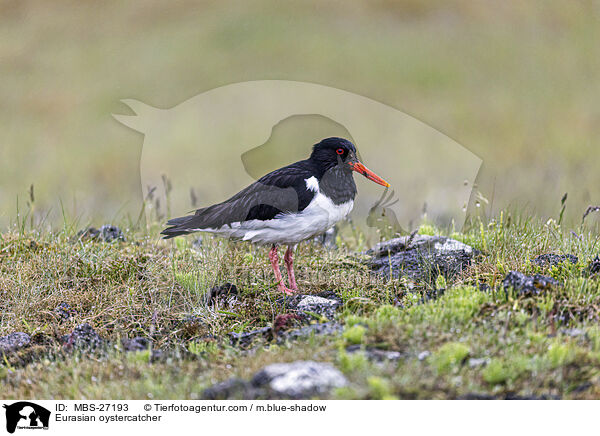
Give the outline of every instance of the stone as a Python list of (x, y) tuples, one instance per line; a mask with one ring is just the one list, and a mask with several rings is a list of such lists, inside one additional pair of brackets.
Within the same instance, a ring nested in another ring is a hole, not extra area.
[(214, 286), (209, 292), (208, 300), (208, 304), (214, 304), (218, 301), (226, 302), (230, 307), (237, 299), (239, 292), (236, 286), (230, 283), (225, 283), (218, 286)]
[(570, 254), (562, 255), (550, 253), (540, 255), (533, 259), (533, 263), (541, 267), (548, 267), (557, 266), (563, 263), (568, 262), (572, 264), (577, 264), (578, 260), (579, 260), (577, 256)]
[(590, 276), (599, 274), (600, 272), (600, 256), (597, 255), (590, 263), (588, 267), (586, 269), (586, 275)]
[(346, 386), (348, 382), (341, 372), (330, 364), (326, 363), (311, 361), (297, 361), (290, 363), (281, 363), (269, 365), (265, 367), (254, 375), (252, 382), (253, 387), (265, 387), (270, 391), (278, 395), (289, 398), (298, 399), (309, 398), (316, 395), (323, 395), (328, 393), (331, 389)]
[(307, 312), (316, 313), (330, 319), (334, 319), (335, 310), (340, 304), (338, 301), (317, 296), (311, 295), (305, 295), (296, 306), (297, 310), (305, 313)]
[(559, 282), (552, 278), (538, 274), (532, 276), (528, 276), (520, 272), (514, 271), (510, 271), (503, 281), (503, 286), (506, 293), (510, 288), (514, 289), (518, 296), (536, 296), (560, 286)]
[(122, 241), (126, 240), (122, 231), (119, 227), (111, 225), (103, 225), (98, 229), (94, 227), (89, 227), (82, 231), (78, 232), (78, 237), (84, 240), (96, 240), (103, 241), (109, 243), (117, 240)]
[[(375, 362), (396, 361), (406, 357), (406, 355), (398, 351), (386, 350), (371, 347), (367, 347), (364, 351), (365, 356), (370, 360)], [(353, 345), (346, 347), (346, 353), (354, 353), (363, 351), (363, 347), (360, 345)]]
[(423, 361), (428, 358), (431, 354), (431, 352), (427, 350), (424, 351), (419, 353), (417, 357), (419, 361)]
[(72, 332), (62, 338), (65, 348), (72, 349), (72, 348), (79, 349), (85, 349), (89, 350), (98, 348), (104, 345), (104, 341), (92, 327), (87, 323), (76, 326)]
[(339, 335), (343, 330), (343, 326), (335, 322), (328, 322), (324, 323), (318, 323), (306, 325), (298, 328), (288, 329), (275, 329), (269, 326), (264, 327), (247, 332), (229, 332), (228, 335), (232, 344), (244, 348), (250, 346), (256, 340), (270, 341), (275, 340), (276, 343), (281, 344), (287, 341), (293, 341), (305, 339), (312, 336), (331, 335)]
[(131, 339), (126, 339), (122, 340), (123, 349), (126, 351), (144, 351), (149, 349), (150, 342), (147, 338), (143, 337), (135, 337)]
[(60, 321), (64, 321), (69, 319), (73, 316), (74, 316), (76, 312), (71, 308), (69, 304), (65, 302), (62, 302), (52, 311), (59, 317)]
[(314, 314), (324, 317), (330, 320), (334, 320), (337, 309), (342, 305), (342, 301), (335, 293), (326, 291), (317, 295), (307, 295), (299, 294), (283, 298), (283, 299), (278, 302), (289, 310), (295, 311), (303, 318), (307, 320), (312, 319)]
[(124, 241), (125, 239), (122, 231), (119, 227), (111, 225), (103, 225), (100, 230), (101, 239), (105, 242), (109, 243), (117, 240)]
[(286, 313), (284, 314), (280, 314), (276, 316), (273, 322), (273, 328), (274, 332), (278, 334), (286, 330), (289, 330), (303, 321), (303, 318), (299, 315), (295, 313)]
[(486, 283), (479, 283), (478, 288), (481, 292), (487, 292), (491, 291), (491, 287)]
[(0, 338), (0, 355), (12, 352), (17, 351), (30, 345), (31, 343), (31, 336), (26, 333), (22, 332), (14, 332)]
[(586, 331), (582, 329), (574, 328), (570, 328), (572, 329), (564, 329), (560, 330), (561, 333), (567, 336), (574, 337), (586, 336)]
[(329, 322), (323, 323), (310, 324), (299, 328), (277, 333), (277, 343), (282, 343), (286, 341), (294, 341), (308, 338), (312, 336), (333, 335), (339, 335), (343, 331), (343, 327), (341, 324), (333, 322)]
[(260, 339), (267, 340), (271, 340), (273, 336), (273, 327), (268, 326), (247, 332), (243, 332), (239, 333), (235, 332), (229, 332), (228, 335), (230, 338), (231, 344), (243, 347), (246, 347), (252, 344), (255, 340)]
[(372, 249), (364, 253), (370, 257), (367, 263), (376, 275), (377, 274), (389, 279), (390, 274), (395, 278), (405, 276), (412, 280), (429, 283), (434, 283), (439, 274), (449, 278), (461, 272), (465, 267), (470, 265), (476, 252), (472, 247), (453, 239), (441, 236), (415, 235), (414, 237), (406, 236), (395, 238), (378, 244)]
[(468, 360), (468, 364), (470, 368), (475, 368), (487, 365), (491, 362), (491, 358), (471, 358)]

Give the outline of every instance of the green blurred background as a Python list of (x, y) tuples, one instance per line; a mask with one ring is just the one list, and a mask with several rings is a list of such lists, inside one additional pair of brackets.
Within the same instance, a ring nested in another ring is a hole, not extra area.
[(128, 215), (137, 216), (141, 206), (139, 160), (144, 137), (113, 120), (111, 113), (130, 113), (119, 101), (130, 97), (166, 109), (202, 92), (228, 83), (258, 79), (282, 79), (313, 82), (361, 94), (401, 110), (441, 131), (483, 159), (476, 188), (490, 202), (482, 208), (488, 216), (509, 205), (542, 215), (557, 217), (563, 193), (569, 192), (567, 218), (578, 221), (588, 204), (600, 204), (600, 2), (596, 1), (382, 1), (279, 2), (223, 1), (0, 1), (0, 224), (16, 220), (18, 197), (21, 211), (26, 212), (29, 187), (35, 185), (35, 207), (38, 221), (50, 210), (45, 226), (60, 218), (62, 211), (96, 225)]

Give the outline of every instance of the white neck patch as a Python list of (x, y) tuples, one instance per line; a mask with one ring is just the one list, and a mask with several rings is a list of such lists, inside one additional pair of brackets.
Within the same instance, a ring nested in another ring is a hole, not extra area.
[(317, 178), (314, 176), (311, 177), (306, 179), (305, 178), (306, 188), (314, 192), (319, 192), (319, 184)]

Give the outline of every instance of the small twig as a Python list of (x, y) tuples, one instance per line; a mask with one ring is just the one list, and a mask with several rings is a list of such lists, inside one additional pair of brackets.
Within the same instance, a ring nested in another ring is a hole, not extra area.
[(588, 215), (592, 213), (593, 212), (600, 212), (600, 206), (589, 206), (584, 214), (582, 218), (582, 224), (583, 226), (584, 222)]

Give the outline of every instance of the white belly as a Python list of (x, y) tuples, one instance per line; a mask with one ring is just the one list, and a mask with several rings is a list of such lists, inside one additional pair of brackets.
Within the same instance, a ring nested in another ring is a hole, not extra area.
[(300, 242), (324, 233), (349, 214), (353, 207), (353, 200), (337, 205), (332, 202), (330, 198), (321, 193), (318, 180), (313, 176), (305, 180), (307, 188), (315, 193), (313, 199), (303, 211), (292, 213), (282, 213), (270, 220), (252, 220), (234, 223), (215, 229), (197, 229), (201, 231), (205, 231), (248, 241), (259, 244), (279, 244), (294, 245)]
[(342, 204), (336, 205), (321, 193), (317, 193), (311, 202), (303, 211), (295, 213), (282, 213), (270, 220), (254, 220), (232, 223), (231, 227), (225, 226), (218, 229), (206, 229), (202, 230), (259, 244), (283, 244), (292, 245), (324, 233), (349, 214), (354, 206), (352, 200)]

